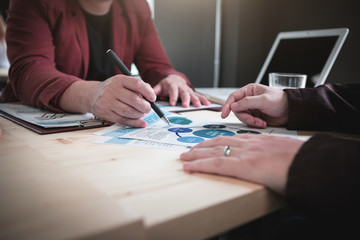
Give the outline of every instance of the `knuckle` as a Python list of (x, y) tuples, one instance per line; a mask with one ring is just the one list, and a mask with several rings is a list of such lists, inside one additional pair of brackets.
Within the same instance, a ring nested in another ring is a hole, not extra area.
[(217, 140), (221, 143), (225, 142), (226, 141), (228, 137), (224, 136), (221, 136), (217, 137)]
[[(219, 145), (221, 142), (221, 137), (217, 137), (213, 139), (214, 143), (214, 144)], [(218, 145), (217, 147), (219, 147)]]
[(224, 147), (219, 145), (213, 148), (214, 150), (213, 149), (214, 153), (214, 156), (218, 155), (220, 151), (221, 155), (222, 154), (224, 149)]
[(122, 85), (123, 80), (124, 82), (124, 78), (125, 76), (123, 75), (116, 75), (114, 76), (108, 80), (103, 83), (107, 82), (107, 85)]
[(125, 117), (121, 116), (117, 116), (116, 121), (116, 123), (119, 123), (125, 125), (127, 124), (127, 119)]
[(118, 116), (122, 117), (125, 116), (130, 116), (131, 115), (131, 111), (129, 107), (125, 106), (122, 108), (121, 115)]
[(130, 107), (129, 108), (128, 106), (124, 108), (122, 114), (123, 117), (134, 118), (139, 118), (143, 116), (143, 114), (142, 113), (135, 110)]
[(94, 115), (101, 117), (102, 116), (106, 116), (107, 115), (107, 111), (103, 108), (96, 108), (95, 112), (96, 110), (96, 113)]
[(145, 86), (150, 89), (151, 88), (152, 88), (150, 84), (149, 83), (145, 83)]
[[(242, 99), (242, 103), (245, 104), (249, 103), (250, 101), (249, 97), (245, 97)], [(239, 104), (238, 102), (237, 104)]]
[(143, 99), (142, 100), (140, 96), (136, 94), (132, 94), (130, 98), (130, 104), (133, 105), (140, 105), (142, 103)]
[(134, 85), (136, 89), (138, 89), (142, 87), (144, 83), (141, 79), (135, 78), (134, 81)]
[(216, 151), (222, 148), (222, 147), (223, 146), (217, 145), (211, 149), (213, 149), (213, 151)]

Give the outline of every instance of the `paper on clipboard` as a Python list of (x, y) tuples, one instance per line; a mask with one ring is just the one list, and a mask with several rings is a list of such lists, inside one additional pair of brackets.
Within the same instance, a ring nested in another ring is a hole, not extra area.
[(40, 134), (44, 134), (68, 131), (91, 128), (100, 126), (107, 125), (103, 120), (95, 118), (93, 114), (89, 113), (82, 114), (60, 113), (56, 113), (46, 110), (40, 109), (19, 103), (2, 103), (0, 106), (0, 115), (14, 122)]
[(26, 105), (19, 103), (2, 103), (0, 106), (0, 110), (15, 117), (28, 122), (45, 128), (64, 127), (80, 126), (82, 123), (83, 125), (88, 121), (90, 124), (90, 120), (95, 120), (95, 116), (90, 113), (79, 114), (63, 113), (56, 113), (46, 110), (44, 110)]

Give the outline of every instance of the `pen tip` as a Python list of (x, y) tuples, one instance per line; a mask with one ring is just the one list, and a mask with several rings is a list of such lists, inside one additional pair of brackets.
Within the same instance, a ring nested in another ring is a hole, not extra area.
[(162, 116), (163, 121), (166, 123), (167, 123), (168, 126), (172, 126), (171, 125), (168, 119), (164, 116), (163, 118)]

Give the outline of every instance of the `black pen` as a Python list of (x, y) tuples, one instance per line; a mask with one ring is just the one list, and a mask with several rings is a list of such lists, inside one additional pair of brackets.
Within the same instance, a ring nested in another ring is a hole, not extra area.
[[(109, 57), (116, 66), (123, 74), (128, 76), (132, 76), (131, 72), (128, 69), (121, 60), (115, 53), (113, 50), (110, 49), (106, 51), (107, 56)], [(170, 126), (170, 123), (166, 116), (164, 114), (155, 103), (155, 102), (148, 101), (146, 98), (143, 98), (149, 102), (152, 108), (161, 119)]]

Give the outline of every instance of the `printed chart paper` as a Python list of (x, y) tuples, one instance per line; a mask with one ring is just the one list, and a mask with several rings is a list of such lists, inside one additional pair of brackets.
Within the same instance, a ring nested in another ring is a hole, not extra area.
[(157, 123), (149, 127), (141, 129), (137, 129), (137, 131), (130, 131), (120, 137), (124, 138), (135, 139), (153, 141), (191, 147), (205, 140), (221, 136), (233, 136), (237, 134), (242, 134), (246, 133), (255, 134), (270, 134), (274, 130), (270, 128), (262, 129), (251, 129), (240, 123), (234, 124), (219, 122), (212, 122), (188, 118), (180, 115), (171, 114), (168, 118), (171, 124), (171, 127), (157, 124)]
[(231, 123), (217, 122), (186, 117), (177, 114), (165, 112), (171, 124), (171, 127), (162, 122), (154, 112), (142, 118), (148, 123), (148, 127), (144, 128), (132, 128), (115, 125), (102, 131), (96, 133), (96, 134), (108, 137), (97, 141), (98, 143), (119, 144), (131, 146), (136, 146), (156, 148), (161, 148), (177, 150), (185, 150), (203, 141), (220, 136), (233, 136), (239, 134), (267, 134), (292, 137), (297, 137), (296, 131), (291, 131), (281, 128), (272, 128), (260, 129), (250, 128), (242, 123)]

